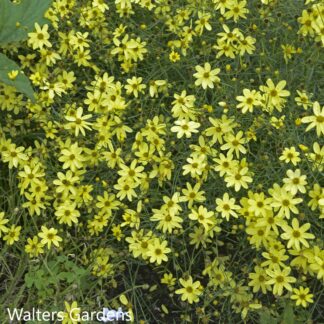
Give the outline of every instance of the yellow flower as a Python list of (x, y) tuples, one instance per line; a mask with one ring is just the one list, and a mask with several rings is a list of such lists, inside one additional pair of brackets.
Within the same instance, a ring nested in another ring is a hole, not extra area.
[(249, 176), (248, 171), (249, 173), (248, 167), (244, 167), (238, 169), (230, 170), (225, 178), (226, 186), (229, 187), (234, 187), (235, 191), (238, 192), (242, 187), (246, 189), (248, 188), (248, 183), (250, 183), (254, 180)]
[(8, 150), (2, 152), (2, 158), (3, 162), (7, 162), (9, 163), (9, 167), (10, 169), (13, 167), (17, 168), (19, 164), (23, 162), (28, 160), (28, 156), (24, 153), (25, 148), (22, 146), (17, 147), (15, 144), (11, 143), (9, 146)]
[(287, 191), (284, 187), (280, 187), (278, 184), (274, 184), (273, 188), (269, 189), (269, 193), (270, 193), (273, 199), (271, 206), (275, 208), (273, 209), (278, 212), (278, 216), (284, 216), (289, 219), (290, 218), (290, 214), (291, 212), (295, 214), (299, 213), (298, 212), (298, 208), (295, 206), (303, 201), (303, 199), (301, 198), (294, 198), (294, 196), (291, 192)]
[(107, 4), (102, 0), (93, 0), (92, 2), (92, 6), (95, 8), (97, 8), (102, 12), (104, 13), (106, 10), (109, 10), (109, 8)]
[(292, 290), (292, 288), (291, 283), (292, 283), (296, 282), (296, 278), (289, 275), (291, 271), (291, 267), (286, 267), (282, 269), (277, 265), (275, 265), (273, 269), (267, 269), (266, 271), (267, 275), (271, 278), (265, 284), (274, 286), (272, 288), (273, 294), (281, 296), (283, 292), (284, 288), (290, 291)]
[(263, 251), (262, 256), (267, 260), (261, 263), (262, 268), (263, 267), (267, 267), (271, 270), (274, 266), (278, 265), (282, 267), (285, 267), (285, 263), (284, 262), (290, 257), (284, 253), (286, 253), (286, 250), (283, 248), (278, 250), (270, 247), (267, 249), (271, 252), (264, 252)]
[(76, 324), (80, 322), (81, 313), (81, 309), (82, 308), (78, 307), (76, 300), (71, 303), (71, 306), (68, 302), (64, 301), (66, 312), (64, 312), (62, 324)]
[(103, 194), (103, 196), (97, 196), (97, 200), (96, 207), (99, 208), (99, 214), (104, 214), (110, 216), (111, 216), (113, 211), (118, 209), (121, 203), (117, 200), (115, 195), (113, 194), (109, 194), (106, 190)]
[(176, 120), (175, 123), (176, 126), (171, 127), (171, 131), (177, 133), (177, 138), (181, 138), (185, 135), (186, 138), (190, 138), (193, 132), (194, 133), (198, 133), (198, 128), (200, 127), (200, 123), (198, 123), (193, 121), (189, 121), (186, 119), (179, 119), (181, 120)]
[(150, 81), (149, 91), (151, 98), (158, 97), (158, 93), (162, 91), (162, 90), (167, 84), (166, 80), (154, 80)]
[(5, 218), (5, 214), (4, 212), (0, 212), (0, 237), (1, 239), (2, 233), (7, 233), (9, 230), (7, 226), (5, 226), (9, 221), (9, 219)]
[(235, 198), (229, 198), (229, 194), (226, 192), (224, 194), (222, 199), (218, 198), (216, 198), (216, 206), (217, 204), (216, 211), (219, 212), (220, 212), (222, 217), (229, 221), (231, 215), (232, 216), (238, 219), (238, 216), (235, 210), (241, 209), (240, 208), (240, 206), (235, 204)]
[(117, 183), (114, 186), (115, 189), (118, 190), (117, 197), (123, 200), (127, 197), (128, 201), (132, 201), (133, 197), (137, 197), (137, 195), (134, 189), (136, 188), (138, 184), (134, 183), (133, 180), (129, 181), (130, 180), (125, 180), (125, 178), (120, 178)]
[(63, 241), (61, 237), (57, 235), (57, 230), (53, 228), (48, 229), (46, 226), (42, 226), (41, 229), (42, 231), (37, 235), (42, 239), (41, 242), (44, 245), (48, 244), (47, 245), (47, 247), (50, 248), (52, 244), (56, 246), (57, 247), (59, 247), (59, 242)]
[(284, 59), (287, 65), (289, 59), (293, 58), (291, 57), (293, 56), (291, 55), (296, 53), (296, 50), (294, 46), (288, 44), (284, 45), (281, 45), (281, 47), (283, 51)]
[(118, 225), (113, 224), (111, 229), (113, 236), (118, 240), (116, 241), (121, 241), (121, 240), (124, 236), (124, 234), (122, 232), (121, 225), (118, 224)]
[(307, 239), (314, 239), (315, 237), (314, 235), (310, 233), (306, 233), (307, 231), (310, 227), (310, 223), (306, 223), (300, 227), (299, 222), (297, 218), (292, 219), (292, 227), (286, 224), (282, 225), (282, 229), (286, 232), (282, 234), (281, 233), (281, 238), (288, 240), (287, 246), (288, 248), (292, 247), (298, 250), (300, 250), (300, 244), (308, 248), (309, 246)]
[(184, 220), (176, 214), (178, 213), (174, 213), (169, 210), (163, 209), (153, 209), (153, 216), (149, 218), (152, 221), (157, 221), (159, 222), (156, 228), (158, 229), (162, 229), (163, 234), (164, 233), (169, 232), (167, 233), (172, 233), (173, 230), (177, 228), (182, 228), (181, 224)]
[(20, 226), (18, 226), (12, 225), (8, 230), (6, 234), (3, 238), (4, 242), (5, 240), (8, 245), (13, 245), (14, 243), (15, 242), (19, 240), (20, 232), (22, 227)]
[(138, 160), (134, 159), (129, 167), (121, 162), (120, 167), (121, 170), (118, 171), (118, 173), (121, 177), (120, 176), (121, 181), (137, 183), (139, 183), (141, 179), (145, 177), (144, 172), (144, 168), (141, 164), (137, 166)]
[(167, 254), (171, 252), (171, 249), (167, 247), (168, 242), (165, 240), (161, 242), (158, 238), (156, 238), (149, 244), (147, 253), (146, 253), (149, 258), (150, 263), (157, 263), (159, 266), (162, 262), (163, 261), (167, 261), (168, 259)]
[(310, 101), (309, 97), (305, 91), (301, 91), (297, 90), (296, 91), (298, 95), (299, 96), (295, 97), (295, 101), (297, 105), (298, 106), (302, 106), (305, 110), (309, 109), (307, 108), (312, 105), (311, 101)]
[(290, 192), (294, 195), (296, 195), (298, 191), (302, 193), (306, 193), (306, 187), (307, 183), (306, 179), (306, 175), (301, 175), (301, 170), (299, 169), (294, 170), (296, 171), (288, 170), (287, 173), (286, 173), (288, 177), (283, 179), (285, 189)]
[(8, 76), (11, 81), (12, 79), (12, 81), (16, 79), (19, 73), (19, 71), (17, 70), (13, 70), (9, 72), (8, 71)]
[(65, 116), (65, 119), (69, 121), (65, 126), (66, 129), (70, 129), (74, 130), (75, 136), (79, 136), (80, 131), (82, 135), (85, 136), (85, 129), (90, 130), (91, 130), (91, 123), (86, 120), (91, 119), (92, 115), (91, 114), (83, 115), (83, 108), (79, 107), (77, 110), (75, 115), (71, 116), (72, 115)]
[(133, 79), (127, 79), (127, 85), (125, 85), (126, 93), (129, 94), (133, 94), (136, 99), (140, 93), (143, 93), (145, 88), (146, 88), (146, 85), (142, 83), (143, 78), (141, 77), (135, 77), (135, 76), (131, 78)]
[(206, 156), (201, 154), (196, 154), (191, 157), (187, 158), (187, 160), (188, 164), (183, 165), (182, 169), (184, 170), (183, 173), (183, 175), (190, 174), (192, 178), (197, 178), (202, 175), (203, 172), (206, 166)]
[(76, 209), (76, 203), (68, 200), (66, 200), (63, 204), (56, 207), (55, 215), (57, 218), (59, 222), (59, 224), (66, 224), (69, 226), (71, 226), (73, 222), (74, 223), (78, 223), (78, 217), (80, 216), (80, 212)]
[(265, 93), (265, 101), (264, 105), (265, 109), (272, 111), (273, 107), (275, 107), (278, 111), (282, 111), (282, 107), (285, 102), (284, 98), (289, 96), (290, 92), (284, 89), (286, 85), (286, 81), (284, 80), (280, 81), (276, 86), (270, 78), (266, 82), (267, 86), (260, 86), (260, 90)]
[(246, 18), (246, 14), (250, 12), (249, 11), (246, 7), (247, 3), (247, 1), (243, 0), (241, 1), (237, 0), (233, 0), (229, 2), (228, 9), (229, 10), (224, 13), (224, 17), (227, 19), (229, 19), (233, 18), (234, 22), (236, 22), (240, 19), (238, 18)]
[(306, 131), (308, 131), (313, 128), (316, 128), (316, 132), (318, 137), (319, 137), (324, 134), (324, 105), (321, 109), (320, 103), (316, 101), (313, 105), (313, 113), (315, 113), (311, 116), (307, 116), (302, 118), (302, 123), (311, 123), (307, 126)]
[(57, 177), (58, 179), (53, 180), (53, 184), (57, 186), (56, 188), (56, 192), (58, 193), (62, 193), (63, 196), (66, 197), (71, 193), (72, 195), (76, 195), (77, 193), (77, 189), (75, 186), (79, 180), (79, 177), (73, 174), (71, 170), (68, 170), (66, 174), (61, 173), (63, 172), (59, 172), (57, 173)]
[(198, 20), (195, 21), (196, 26), (195, 28), (195, 32), (196, 32), (200, 35), (202, 35), (204, 28), (209, 31), (213, 30), (212, 29), (212, 26), (210, 25), (209, 20), (211, 18), (211, 14), (208, 13), (208, 14), (198, 11)]
[(38, 49), (42, 49), (44, 46), (48, 47), (52, 47), (52, 45), (49, 41), (50, 36), (48, 32), (48, 27), (50, 27), (46, 24), (42, 27), (37, 23), (34, 24), (36, 32), (34, 32), (28, 33), (28, 44), (31, 45), (34, 50), (40, 48)]
[(259, 193), (255, 193), (249, 192), (249, 196), (248, 203), (249, 207), (248, 210), (256, 216), (261, 216), (266, 217), (266, 216), (272, 209), (270, 205), (271, 201), (271, 198), (266, 198), (263, 192)]
[(310, 293), (309, 294), (310, 290), (308, 287), (305, 288), (301, 286), (299, 288), (295, 288), (293, 289), (293, 293), (290, 298), (296, 301), (296, 306), (302, 305), (305, 309), (307, 307), (309, 303), (313, 303), (313, 297), (314, 295)]
[(198, 222), (204, 226), (206, 232), (210, 229), (215, 222), (214, 213), (213, 211), (208, 211), (204, 206), (200, 205), (198, 208), (198, 210), (194, 209), (192, 209), (190, 214), (189, 215), (189, 219), (193, 220), (197, 220)]
[(201, 186), (201, 184), (200, 183), (196, 183), (193, 188), (189, 182), (187, 182), (186, 185), (186, 189), (182, 189), (182, 192), (184, 196), (181, 197), (181, 201), (186, 202), (188, 202), (188, 208), (191, 208), (194, 202), (202, 202), (206, 200), (205, 195), (204, 197), (205, 192), (203, 191), (199, 191)]
[(28, 238), (27, 240), (28, 244), (25, 245), (25, 249), (26, 253), (28, 253), (30, 257), (36, 257), (40, 254), (44, 253), (43, 246), (44, 245), (40, 242), (39, 241), (37, 236), (32, 237), (34, 238)]
[(239, 131), (236, 135), (232, 134), (228, 134), (225, 138), (226, 143), (221, 146), (221, 150), (227, 150), (228, 154), (235, 152), (237, 159), (240, 155), (240, 153), (245, 154), (246, 154), (247, 150), (244, 146), (247, 142), (246, 138), (243, 137), (243, 131)]
[(291, 163), (296, 166), (298, 162), (299, 163), (301, 161), (300, 154), (296, 149), (295, 147), (291, 147), (289, 148), (285, 148), (282, 153), (282, 154), (279, 158), (280, 161), (284, 161), (286, 163)]
[(169, 58), (171, 62), (176, 62), (180, 60), (180, 56), (177, 52), (173, 51), (169, 54)]
[(42, 169), (42, 165), (40, 163), (36, 163), (38, 164), (30, 166), (28, 164), (24, 165), (23, 170), (18, 173), (18, 175), (21, 180), (21, 193), (23, 193), (26, 188), (31, 185), (40, 185), (42, 180), (38, 178), (43, 178), (45, 174)]
[(207, 61), (202, 68), (198, 64), (195, 68), (197, 72), (193, 75), (196, 79), (195, 84), (196, 86), (200, 86), (200, 85), (204, 88), (202, 89), (207, 89), (207, 87), (212, 88), (214, 88), (214, 83), (216, 83), (220, 82), (220, 78), (217, 76), (221, 70), (218, 68), (211, 70), (211, 66)]
[(161, 283), (168, 285), (170, 287), (174, 286), (176, 282), (176, 278), (173, 277), (172, 273), (164, 273), (162, 280), (161, 278)]
[(193, 282), (193, 280), (191, 276), (187, 279), (180, 278), (179, 280), (181, 285), (184, 287), (180, 289), (178, 289), (174, 292), (181, 295), (181, 299), (182, 301), (186, 301), (187, 300), (190, 304), (195, 303), (199, 301), (199, 297), (202, 293), (202, 291), (203, 287), (201, 286), (200, 281), (197, 281)]
[(248, 284), (249, 286), (253, 287), (253, 292), (255, 293), (261, 290), (263, 294), (266, 294), (267, 290), (269, 290), (269, 286), (265, 284), (267, 283), (266, 282), (269, 278), (265, 271), (262, 267), (256, 266), (254, 269), (255, 272), (253, 272), (249, 273), (249, 278), (250, 280)]
[(239, 109), (242, 109), (242, 113), (244, 114), (247, 112), (253, 112), (254, 107), (259, 106), (261, 103), (261, 95), (258, 91), (254, 90), (244, 89), (243, 92), (243, 96), (238, 96), (237, 95), (236, 100), (240, 102), (236, 107)]
[(218, 172), (221, 177), (225, 175), (229, 174), (229, 172), (237, 167), (239, 161), (233, 160), (233, 154), (229, 153), (227, 153), (226, 157), (224, 154), (220, 153), (218, 158), (213, 159), (213, 160), (216, 164), (214, 167), (214, 169)]
[(63, 163), (62, 169), (68, 169), (68, 168), (73, 172), (74, 172), (78, 169), (82, 169), (84, 161), (86, 160), (84, 156), (82, 156), (82, 153), (83, 149), (79, 147), (77, 142), (73, 144), (68, 148), (65, 148), (61, 150), (61, 155), (58, 160)]
[(320, 172), (322, 172), (324, 168), (324, 162), (323, 164), (324, 158), (324, 145), (322, 146), (320, 146), (318, 142), (314, 142), (313, 145), (313, 152), (308, 153), (306, 154), (307, 158), (313, 165), (313, 169), (317, 170)]

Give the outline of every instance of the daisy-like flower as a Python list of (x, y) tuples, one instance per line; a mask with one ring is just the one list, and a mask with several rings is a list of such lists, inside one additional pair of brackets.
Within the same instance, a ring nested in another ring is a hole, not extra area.
[(198, 209), (199, 210), (192, 209), (191, 213), (189, 214), (189, 218), (192, 220), (196, 220), (201, 224), (203, 225), (206, 231), (208, 231), (215, 221), (214, 218), (214, 212), (212, 211), (208, 211), (204, 206), (200, 205)]
[(127, 79), (127, 85), (125, 85), (126, 93), (130, 95), (131, 94), (133, 94), (135, 98), (138, 98), (139, 94), (139, 93), (143, 93), (146, 88), (146, 85), (142, 83), (143, 79), (142, 77), (137, 77), (133, 76), (132, 79)]
[(299, 213), (298, 212), (298, 208), (295, 206), (303, 201), (303, 199), (301, 198), (294, 198), (294, 195), (290, 192), (287, 191), (284, 187), (282, 188), (277, 184), (275, 184), (274, 187), (269, 190), (269, 192), (272, 196), (273, 200), (271, 204), (275, 211), (278, 211), (278, 216), (284, 216), (289, 219), (290, 218), (290, 214), (291, 212), (295, 214)]
[(266, 82), (267, 86), (260, 86), (260, 90), (265, 93), (266, 97), (266, 106), (275, 107), (281, 112), (281, 108), (284, 98), (289, 96), (290, 92), (284, 89), (286, 85), (286, 81), (284, 80), (280, 81), (276, 86), (270, 78)]
[(246, 14), (250, 11), (246, 8), (247, 4), (247, 1), (243, 0), (241, 1), (237, 0), (233, 0), (229, 2), (228, 12), (225, 12), (224, 16), (226, 19), (230, 19), (233, 18), (234, 22), (236, 22), (240, 19), (238, 18), (246, 18)]
[(2, 152), (2, 160), (3, 162), (7, 162), (10, 164), (8, 165), (10, 169), (14, 167), (17, 168), (19, 163), (23, 162), (21, 161), (26, 161), (28, 160), (28, 156), (24, 153), (25, 149), (23, 146), (21, 146), (17, 147), (14, 143), (12, 143), (8, 146), (10, 147), (5, 151)]
[(256, 266), (254, 269), (255, 272), (253, 272), (249, 273), (249, 278), (250, 280), (248, 284), (249, 286), (253, 287), (253, 291), (254, 293), (259, 291), (260, 289), (264, 295), (265, 294), (269, 288), (266, 284), (266, 282), (269, 278), (266, 273), (264, 269), (262, 267)]
[(28, 253), (30, 257), (36, 257), (40, 254), (44, 253), (43, 246), (43, 244), (39, 242), (39, 240), (37, 236), (32, 237), (34, 238), (28, 238), (27, 240), (27, 244), (25, 245), (25, 249), (26, 253)]
[(307, 230), (311, 227), (310, 223), (305, 223), (304, 225), (300, 226), (299, 227), (299, 222), (297, 218), (292, 219), (292, 227), (287, 224), (283, 224), (282, 227), (285, 233), (281, 234), (281, 238), (285, 240), (288, 240), (287, 246), (288, 248), (292, 247), (299, 251), (301, 248), (301, 244), (307, 248), (309, 247), (309, 242), (308, 244), (307, 239), (313, 239), (316, 237), (312, 234), (307, 232)]
[(309, 124), (306, 129), (307, 132), (313, 128), (316, 128), (316, 132), (318, 137), (319, 137), (324, 134), (324, 105), (321, 109), (320, 103), (316, 101), (313, 105), (313, 113), (315, 113), (311, 116), (307, 116), (302, 118), (301, 121), (303, 123), (307, 123)]
[(204, 191), (200, 191), (201, 184), (200, 183), (196, 183), (193, 188), (190, 183), (187, 182), (186, 184), (186, 188), (181, 190), (184, 196), (181, 197), (181, 201), (186, 202), (188, 202), (188, 208), (191, 208), (194, 202), (202, 202), (206, 200), (205, 196), (204, 195), (205, 192)]
[(173, 126), (171, 129), (172, 132), (176, 132), (177, 134), (177, 138), (181, 138), (185, 135), (186, 138), (190, 138), (192, 134), (193, 133), (197, 133), (200, 126), (200, 123), (189, 121), (186, 119), (182, 119), (180, 120), (176, 120), (175, 122), (176, 126)]
[(58, 160), (63, 163), (63, 169), (68, 169), (69, 167), (71, 171), (74, 172), (78, 169), (82, 168), (83, 164), (83, 163), (86, 159), (82, 155), (83, 149), (78, 146), (78, 143), (73, 143), (69, 148), (65, 148), (61, 150), (61, 154)]
[(288, 170), (286, 174), (287, 174), (288, 178), (284, 178), (283, 180), (285, 189), (295, 195), (298, 191), (302, 193), (306, 193), (306, 187), (307, 183), (306, 179), (306, 175), (301, 175), (301, 171), (302, 170), (298, 169), (294, 171)]
[(271, 278), (265, 283), (268, 285), (272, 285), (273, 294), (281, 296), (283, 292), (284, 288), (290, 291), (292, 290), (291, 282), (292, 283), (296, 282), (296, 278), (289, 275), (291, 271), (291, 267), (287, 267), (283, 269), (280, 268), (279, 265), (274, 265), (273, 269), (267, 269), (266, 271), (267, 275)]
[(57, 230), (53, 228), (48, 229), (46, 226), (42, 226), (41, 229), (42, 231), (37, 235), (42, 239), (41, 242), (44, 245), (48, 244), (47, 245), (47, 247), (50, 248), (52, 244), (56, 246), (57, 247), (59, 247), (59, 242), (63, 241), (61, 237), (57, 235), (58, 230)]
[(181, 298), (182, 302), (187, 300), (190, 305), (194, 302), (198, 302), (199, 301), (199, 297), (202, 293), (202, 287), (199, 281), (192, 282), (194, 281), (190, 275), (189, 278), (186, 280), (182, 278), (180, 278), (180, 284), (184, 287), (175, 291), (176, 294), (181, 294)]
[(167, 233), (165, 232), (171, 233), (176, 228), (182, 228), (181, 223), (184, 222), (182, 218), (173, 213), (169, 210), (161, 209), (163, 210), (157, 209), (153, 209), (154, 215), (149, 219), (153, 221), (158, 221), (157, 229), (161, 229), (163, 233)]
[(167, 261), (168, 259), (167, 255), (166, 254), (171, 252), (171, 249), (167, 247), (167, 241), (162, 241), (162, 242), (157, 238), (150, 243), (148, 248), (147, 255), (150, 259), (148, 260), (152, 263), (156, 263), (155, 262), (159, 265), (163, 262), (161, 261)]
[(6, 234), (3, 238), (3, 239), (8, 245), (12, 245), (17, 241), (19, 241), (20, 232), (22, 228), (23, 227), (19, 226), (12, 225), (8, 230)]
[(305, 91), (300, 91), (298, 90), (296, 91), (298, 95), (299, 96), (295, 97), (295, 101), (297, 105), (298, 106), (302, 106), (306, 111), (310, 105), (312, 105), (311, 101), (310, 101), (309, 97)]
[(57, 186), (56, 188), (56, 192), (58, 193), (62, 193), (63, 197), (67, 197), (70, 192), (73, 196), (77, 194), (77, 190), (75, 186), (78, 181), (79, 181), (79, 177), (74, 175), (72, 171), (68, 170), (66, 174), (61, 173), (63, 172), (58, 172), (57, 175), (57, 179), (53, 180), (53, 184)]
[(179, 53), (178, 53), (174, 51), (173, 51), (169, 54), (169, 58), (171, 62), (176, 62), (180, 60), (180, 56)]
[(78, 217), (80, 216), (80, 212), (76, 209), (76, 204), (77, 203), (66, 200), (63, 205), (58, 206), (56, 211), (55, 214), (59, 222), (59, 224), (67, 224), (68, 226), (72, 226), (72, 223), (78, 223)]
[(51, 47), (52, 45), (49, 41), (50, 36), (48, 32), (48, 27), (50, 27), (46, 24), (41, 27), (38, 23), (35, 23), (35, 28), (36, 32), (34, 32), (28, 33), (28, 44), (31, 45), (34, 50), (40, 48), (38, 49), (42, 49), (44, 46)]
[(266, 217), (267, 213), (271, 212), (271, 208), (270, 204), (271, 202), (271, 198), (266, 198), (263, 192), (260, 193), (256, 193), (249, 195), (248, 204), (249, 205), (248, 210), (256, 216), (259, 216)]
[(204, 67), (197, 65), (195, 68), (197, 72), (193, 75), (196, 79), (195, 84), (196, 86), (200, 86), (200, 85), (204, 88), (202, 89), (207, 89), (207, 87), (212, 88), (214, 88), (214, 83), (216, 83), (220, 82), (220, 78), (217, 76), (221, 70), (218, 68), (211, 70), (211, 66), (208, 62), (204, 64)]
[(185, 171), (183, 171), (183, 175), (189, 174), (190, 172), (191, 177), (196, 178), (197, 178), (202, 175), (203, 172), (206, 166), (206, 160), (205, 156), (200, 154), (200, 155), (197, 154), (193, 156), (188, 158), (187, 159), (188, 164), (186, 164), (181, 168)]
[(309, 303), (313, 303), (313, 297), (314, 295), (310, 293), (310, 289), (307, 287), (305, 288), (301, 286), (301, 287), (293, 289), (293, 295), (291, 295), (291, 299), (296, 301), (296, 306), (302, 305), (305, 309), (307, 307)]
[(219, 212), (220, 212), (222, 217), (229, 221), (230, 216), (237, 218), (238, 216), (235, 210), (241, 209), (240, 208), (240, 206), (235, 204), (235, 198), (230, 198), (228, 192), (224, 193), (224, 194), (222, 199), (218, 198), (216, 198), (216, 206), (217, 204), (216, 211)]
[(83, 115), (83, 108), (79, 107), (76, 112), (77, 113), (73, 116), (65, 116), (65, 119), (70, 122), (65, 125), (66, 130), (67, 129), (73, 129), (75, 133), (75, 136), (78, 136), (80, 132), (84, 137), (85, 135), (85, 129), (90, 130), (91, 130), (91, 123), (86, 120), (91, 119), (92, 115), (91, 114)]
[(226, 143), (221, 146), (221, 150), (228, 150), (228, 154), (235, 153), (236, 157), (240, 157), (240, 153), (245, 154), (246, 154), (247, 151), (244, 145), (247, 141), (243, 135), (243, 131), (240, 131), (236, 134), (228, 134), (225, 138)]
[(248, 188), (248, 183), (250, 183), (254, 180), (249, 176), (249, 172), (248, 167), (244, 167), (239, 169), (231, 170), (229, 171), (227, 176), (225, 178), (226, 186), (229, 187), (234, 187), (235, 191), (238, 192), (241, 188), (242, 187), (246, 189)]
[(280, 161), (284, 161), (286, 163), (291, 163), (296, 166), (298, 162), (299, 163), (301, 161), (300, 154), (296, 149), (295, 147), (291, 147), (289, 148), (285, 148), (282, 153), (282, 154), (279, 158)]
[(244, 89), (243, 92), (243, 96), (237, 96), (236, 99), (240, 103), (235, 106), (239, 109), (242, 109), (242, 113), (245, 114), (246, 112), (250, 112), (252, 113), (255, 106), (259, 106), (261, 104), (260, 99), (261, 101), (261, 94), (255, 90)]

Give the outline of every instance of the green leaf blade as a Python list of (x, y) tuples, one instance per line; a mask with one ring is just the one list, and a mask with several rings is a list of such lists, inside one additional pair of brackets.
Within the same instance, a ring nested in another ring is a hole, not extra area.
[(34, 95), (34, 91), (28, 78), (24, 74), (20, 73), (18, 75), (15, 80), (11, 80), (8, 75), (8, 73), (14, 70), (16, 70), (20, 71), (20, 67), (13, 61), (10, 59), (5, 55), (0, 53), (0, 82), (2, 82), (6, 84), (7, 85), (12, 86), (16, 88), (18, 92), (25, 94), (27, 97), (33, 101), (35, 100)]
[[(0, 0), (0, 44), (5, 44), (13, 42), (18, 42), (27, 39), (28, 33), (34, 29), (35, 22), (41, 25), (48, 22), (48, 20), (44, 18), (44, 14), (50, 6), (53, 0), (24, 0), (19, 4), (15, 4), (7, 0)], [(16, 26), (18, 22), (19, 26)]]

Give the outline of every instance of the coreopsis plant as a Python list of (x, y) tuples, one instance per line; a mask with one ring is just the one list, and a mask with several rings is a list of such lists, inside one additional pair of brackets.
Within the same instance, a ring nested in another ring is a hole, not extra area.
[[(322, 70), (324, 6), (322, 1), (232, 0), (173, 1), (161, 0), (55, 0), (51, 1), (31, 0), (14, 1), (4, 0), (0, 4), (0, 132), (0, 286), (0, 304), (5, 308), (36, 308), (61, 314), (63, 323), (77, 323), (81, 314), (106, 308), (126, 312), (133, 323), (321, 323), (323, 316), (324, 247), (322, 234), (324, 213), (324, 131)], [(0, 312), (0, 323), (10, 322), (7, 314)], [(39, 6), (35, 13), (29, 8), (35, 4)]]

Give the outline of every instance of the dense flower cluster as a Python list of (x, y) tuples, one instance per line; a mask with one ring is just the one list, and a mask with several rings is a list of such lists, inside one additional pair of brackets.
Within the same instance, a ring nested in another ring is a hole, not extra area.
[[(166, 322), (168, 318), (192, 322), (257, 321), (260, 316), (279, 319), (288, 307), (293, 305), (294, 315), (304, 320), (321, 315), (319, 296), (323, 293), (324, 257), (322, 232), (324, 215), (324, 148), (323, 144), (324, 124), (323, 88), (320, 84), (320, 60), (324, 45), (324, 3), (319, 0), (296, 1), (194, 0), (176, 1), (154, 0), (55, 0), (46, 14), (49, 24), (36, 24), (25, 43), (4, 47), (6, 54), (19, 63), (35, 88), (35, 103), (10, 86), (1, 84), (0, 103), (0, 151), (2, 184), (0, 222), (1, 249), (42, 262), (62, 254), (73, 255), (75, 263), (90, 270), (88, 278), (96, 288), (95, 297), (118, 307), (122, 305), (131, 312), (135, 322)], [(85, 292), (61, 293), (67, 312), (78, 301), (82, 308), (86, 306)], [(9, 77), (14, 80), (17, 74), (12, 70)], [(66, 315), (63, 323), (73, 323)], [(150, 303), (154, 303), (157, 312), (151, 309)], [(49, 295), (43, 302), (51, 304)]]

